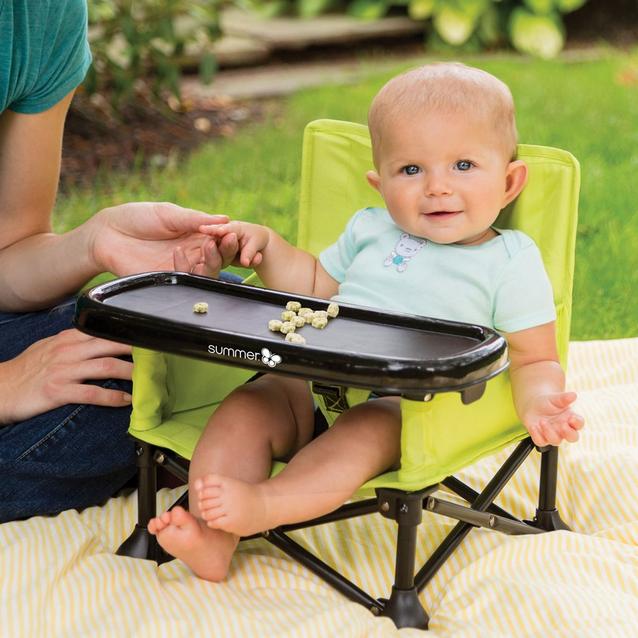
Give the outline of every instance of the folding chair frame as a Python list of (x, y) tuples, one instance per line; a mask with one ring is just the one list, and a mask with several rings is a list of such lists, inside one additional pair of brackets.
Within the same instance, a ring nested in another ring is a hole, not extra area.
[[(469, 506), (462, 506), (430, 495), (441, 486), (436, 484), (414, 492), (385, 488), (375, 489), (376, 497), (346, 504), (329, 514), (297, 524), (285, 525), (244, 539), (263, 538), (306, 567), (349, 599), (366, 607), (375, 615), (390, 617), (397, 627), (428, 628), (429, 617), (418, 599), (418, 595), (473, 528), (482, 527), (511, 535), (534, 534), (569, 528), (562, 520), (556, 508), (556, 495), (558, 447), (535, 448), (541, 453), (541, 463), (538, 506), (533, 520), (521, 520), (493, 503), (503, 488), (535, 447), (530, 438), (523, 439), (480, 493), (453, 476), (444, 479), (441, 484), (468, 502)], [(288, 536), (287, 532), (373, 513), (377, 512), (398, 523), (395, 577), (389, 599), (374, 598)], [(118, 555), (150, 559), (161, 563), (172, 559), (162, 549), (146, 527), (156, 513), (157, 469), (162, 467), (175, 477), (187, 484), (189, 462), (172, 452), (136, 439), (138, 474), (138, 520), (134, 531), (117, 550)], [(424, 509), (459, 521), (415, 575), (417, 530)], [(187, 506), (187, 491), (171, 507), (178, 505)]]

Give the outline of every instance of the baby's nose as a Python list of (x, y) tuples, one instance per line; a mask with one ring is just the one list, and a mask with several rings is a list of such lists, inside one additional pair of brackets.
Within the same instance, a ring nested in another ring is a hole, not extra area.
[(428, 197), (433, 197), (447, 195), (451, 194), (452, 190), (448, 179), (444, 175), (437, 171), (438, 172), (430, 172), (427, 176), (425, 182), (425, 191)]

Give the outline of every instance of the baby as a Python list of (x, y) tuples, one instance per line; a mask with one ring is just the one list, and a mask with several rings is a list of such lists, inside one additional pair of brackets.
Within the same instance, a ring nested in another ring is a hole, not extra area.
[[(515, 158), (517, 138), (512, 97), (506, 85), (488, 73), (456, 63), (426, 65), (391, 79), (374, 98), (368, 115), (375, 170), (366, 174), (370, 185), (381, 193), (387, 208), (368, 208), (355, 213), (339, 240), (317, 258), (293, 246), (268, 227), (237, 221), (201, 229), (218, 240), (233, 235), (238, 241), (238, 264), (254, 267), (266, 287), (345, 302), (492, 326), (507, 337), (511, 362), (510, 370), (514, 402), (520, 419), (538, 446), (559, 445), (562, 440), (576, 441), (585, 421), (570, 408), (577, 395), (565, 391), (565, 378), (557, 357), (552, 291), (538, 249), (530, 238), (518, 231), (498, 230), (492, 226), (502, 208), (516, 198), (527, 181), (527, 166)], [(308, 382), (268, 373), (232, 392), (212, 416), (194, 452), (189, 474), (189, 513), (179, 506), (150, 521), (149, 530), (167, 552), (184, 561), (199, 577), (216, 582), (225, 577), (239, 538), (285, 524), (303, 521), (328, 513), (347, 501), (364, 482), (399, 465), (401, 420), (399, 397), (382, 397), (359, 404), (342, 413), (328, 430), (314, 437), (314, 402)], [(272, 459), (289, 461), (279, 475), (269, 478)]]

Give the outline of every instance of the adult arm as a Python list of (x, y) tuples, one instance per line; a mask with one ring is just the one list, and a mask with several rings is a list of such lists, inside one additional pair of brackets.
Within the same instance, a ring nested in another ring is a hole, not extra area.
[(203, 255), (204, 236), (197, 232), (199, 225), (227, 220), (226, 216), (215, 216), (165, 203), (131, 203), (104, 209), (80, 226), (63, 234), (52, 233), (51, 215), (57, 191), (64, 120), (72, 97), (71, 93), (54, 107), (40, 114), (23, 114), (7, 111), (0, 115), (0, 311), (24, 311), (48, 307), (77, 290), (96, 274), (107, 271), (120, 276), (144, 271), (172, 269), (176, 260), (174, 256), (178, 247), (190, 264), (206, 263), (209, 274), (214, 274), (235, 254), (232, 245), (222, 256), (211, 243)]

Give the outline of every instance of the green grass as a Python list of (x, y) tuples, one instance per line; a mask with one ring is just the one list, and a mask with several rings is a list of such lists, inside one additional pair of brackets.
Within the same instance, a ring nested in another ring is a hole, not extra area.
[[(519, 138), (524, 142), (562, 147), (572, 152), (581, 162), (582, 182), (574, 297), (572, 340), (630, 337), (638, 335), (638, 293), (638, 267), (638, 206), (634, 181), (638, 166), (638, 84), (624, 83), (618, 79), (629, 68), (638, 69), (638, 56), (611, 50), (599, 59), (579, 62), (530, 60), (517, 57), (468, 57), (463, 60), (492, 72), (510, 85), (517, 104)], [(103, 206), (131, 200), (162, 200), (269, 224), (289, 238), (294, 238), (302, 130), (306, 122), (323, 116), (364, 122), (369, 101), (384, 81), (401, 69), (382, 74), (371, 74), (354, 87), (327, 86), (299, 93), (285, 102), (282, 111), (264, 123), (243, 129), (236, 137), (209, 144), (172, 168), (98, 182), (91, 191), (78, 191), (59, 198), (55, 221), (57, 231), (72, 227)]]

